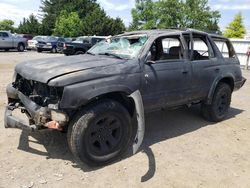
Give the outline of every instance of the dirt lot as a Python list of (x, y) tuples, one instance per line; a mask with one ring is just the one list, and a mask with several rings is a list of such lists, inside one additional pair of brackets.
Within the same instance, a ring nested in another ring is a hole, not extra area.
[[(62, 56), (48, 53), (39, 54), (35, 52), (27, 52), (23, 53), (11, 52), (5, 53), (0, 51), (0, 171), (0, 187), (95, 187), (190, 187), (250, 187), (250, 90), (250, 82), (247, 82), (245, 86), (233, 95), (232, 106), (227, 119), (223, 122), (214, 124), (204, 121), (200, 116), (198, 107), (193, 107), (189, 109), (184, 108), (174, 111), (160, 111), (146, 116), (146, 134), (143, 146), (137, 154), (105, 167), (96, 169), (86, 167), (77, 165), (68, 149), (65, 134), (54, 131), (46, 131), (30, 134), (21, 130), (11, 129), (5, 129), (3, 125), (4, 107), (6, 103), (5, 87), (7, 83), (11, 82), (14, 65), (25, 60), (57, 56)], [(250, 72), (243, 72), (246, 78), (250, 79)]]

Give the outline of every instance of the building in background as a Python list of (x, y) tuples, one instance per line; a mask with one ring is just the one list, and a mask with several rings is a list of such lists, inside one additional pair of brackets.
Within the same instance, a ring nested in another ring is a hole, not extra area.
[(247, 33), (244, 38), (244, 39), (249, 40), (250, 40), (250, 31), (247, 31)]

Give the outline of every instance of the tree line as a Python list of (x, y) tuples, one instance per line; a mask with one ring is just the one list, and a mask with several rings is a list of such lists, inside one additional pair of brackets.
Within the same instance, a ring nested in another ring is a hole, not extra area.
[[(18, 27), (16, 28), (13, 27), (14, 23), (12, 20), (6, 20), (0, 21), (0, 30), (11, 30), (12, 32), (23, 33), (27, 33), (35, 35), (58, 35), (66, 37), (74, 37), (82, 35), (115, 35), (126, 31), (148, 29), (181, 28), (192, 28), (215, 33), (222, 33), (218, 25), (221, 16), (219, 11), (212, 10), (208, 4), (208, 0), (160, 0), (156, 1), (152, 0), (135, 0), (135, 8), (131, 9), (132, 21), (127, 29), (123, 22), (119, 17), (115, 18), (108, 16), (101, 6), (94, 0), (42, 0), (40, 19), (32, 14), (27, 18), (23, 18)], [(235, 16), (234, 20), (230, 23), (223, 34), (228, 37), (242, 38), (246, 32), (243, 22), (242, 16), (240, 13)]]

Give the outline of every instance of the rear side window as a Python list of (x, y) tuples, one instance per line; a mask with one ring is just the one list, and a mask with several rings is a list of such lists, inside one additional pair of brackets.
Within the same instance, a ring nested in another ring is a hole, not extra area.
[(8, 34), (4, 32), (0, 32), (0, 37), (8, 37)]
[(235, 58), (235, 52), (233, 47), (231, 43), (227, 40), (215, 38), (213, 38), (213, 40), (215, 43), (217, 47), (221, 53), (224, 58)]
[(206, 36), (200, 35), (195, 35), (194, 33), (193, 38), (193, 60), (207, 60), (213, 57), (214, 57), (214, 53), (212, 48), (211, 47), (210, 42), (208, 41)]

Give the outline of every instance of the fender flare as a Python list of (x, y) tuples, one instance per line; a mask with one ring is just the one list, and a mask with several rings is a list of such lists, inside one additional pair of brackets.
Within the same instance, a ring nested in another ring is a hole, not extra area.
[(138, 150), (140, 146), (142, 143), (144, 137), (145, 129), (145, 125), (144, 108), (141, 94), (139, 90), (137, 90), (128, 96), (131, 98), (132, 98), (135, 104), (136, 115), (137, 123), (137, 132), (135, 136), (133, 144), (132, 149), (133, 154), (135, 154)]
[(217, 86), (220, 81), (225, 78), (229, 78), (234, 80), (234, 77), (231, 75), (225, 75), (217, 77), (213, 83), (211, 88), (210, 88), (206, 102), (206, 104), (211, 104), (212, 102), (213, 96)]

